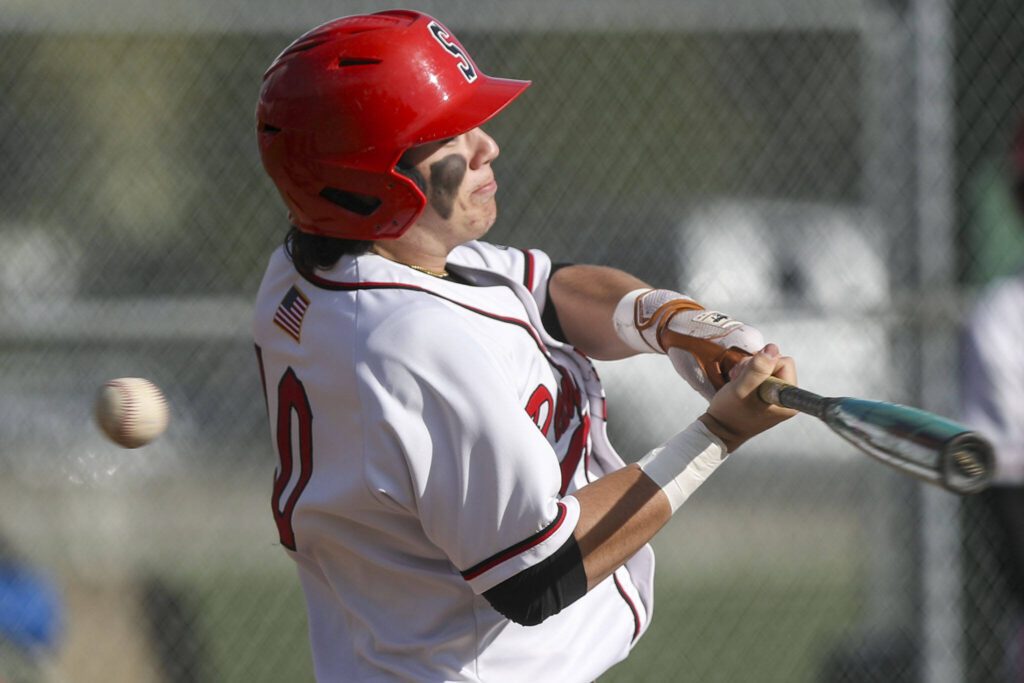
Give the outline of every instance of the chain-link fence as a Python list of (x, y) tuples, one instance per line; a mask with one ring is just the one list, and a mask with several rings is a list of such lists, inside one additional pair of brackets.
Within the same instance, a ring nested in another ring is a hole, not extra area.
[[(251, 305), (267, 256), (284, 235), (285, 211), (258, 164), (253, 113), (262, 71), (294, 36), (327, 18), (387, 7), (368, 2), (236, 0), (3, 0), (0, 4), (0, 470), (0, 680), (61, 682), (296, 681), (312, 679), (302, 599), (290, 562), (277, 542), (269, 501), (274, 464), (248, 324)], [(564, 1), (436, 0), (418, 5), (452, 27), (486, 73), (532, 79), (535, 85), (488, 128), (499, 143), (500, 215), (490, 240), (545, 249), (557, 260), (615, 265), (754, 323), (800, 362), (801, 383), (817, 391), (910, 403), (951, 415), (958, 414), (957, 327), (982, 285), (1020, 265), (1023, 235), (1011, 201), (1007, 156), (1014, 125), (1024, 113), (1024, 6), (1017, 0), (810, 0)], [(744, 448), (658, 536), (657, 612), (650, 632), (605, 681), (1023, 681), (1024, 641), (1008, 540), (986, 499), (963, 501), (917, 484), (858, 454), (810, 418), (798, 418)], [(600, 367), (608, 388), (613, 441), (632, 460), (686, 424), (701, 406), (661, 359), (646, 357)], [(149, 377), (168, 394), (173, 418), (165, 436), (140, 451), (122, 451), (103, 440), (91, 422), (91, 400), (103, 380), (123, 376)]]

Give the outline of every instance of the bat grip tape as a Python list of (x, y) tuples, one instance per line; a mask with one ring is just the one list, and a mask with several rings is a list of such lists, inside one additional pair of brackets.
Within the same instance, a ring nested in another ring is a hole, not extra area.
[(773, 377), (769, 377), (758, 387), (758, 395), (766, 403), (777, 405), (796, 410), (802, 413), (808, 414), (823, 418), (827, 407), (827, 399), (812, 392), (800, 388)]

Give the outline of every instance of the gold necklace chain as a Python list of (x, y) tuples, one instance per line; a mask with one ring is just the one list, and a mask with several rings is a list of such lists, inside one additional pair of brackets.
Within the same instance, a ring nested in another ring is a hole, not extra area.
[(439, 278), (444, 278), (449, 277), (450, 273), (446, 270), (438, 271), (434, 271), (420, 266), (409, 264), (403, 264), (417, 271)]
[(375, 254), (385, 259), (408, 267), (422, 273), (438, 278), (447, 278), (451, 274), (446, 270), (436, 271), (423, 267), (398, 261), (383, 254), (374, 247), (370, 250)]

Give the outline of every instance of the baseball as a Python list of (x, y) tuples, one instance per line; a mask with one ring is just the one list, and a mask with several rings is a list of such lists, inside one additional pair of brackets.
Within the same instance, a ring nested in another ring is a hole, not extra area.
[(158, 437), (167, 427), (169, 419), (167, 402), (161, 390), (149, 380), (142, 378), (128, 377), (109, 380), (99, 390), (95, 405), (95, 418), (102, 432), (115, 443), (125, 448), (138, 448)]

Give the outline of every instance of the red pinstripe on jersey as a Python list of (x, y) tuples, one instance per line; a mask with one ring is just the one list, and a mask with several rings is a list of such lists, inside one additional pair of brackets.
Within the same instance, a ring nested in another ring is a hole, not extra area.
[(634, 622), (634, 632), (632, 640), (635, 640), (639, 637), (641, 629), (641, 624), (638, 610), (630, 597), (625, 591), (619, 580), (618, 576), (613, 574), (612, 577), (617, 590), (622, 598), (627, 604), (632, 613)]

